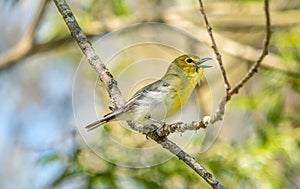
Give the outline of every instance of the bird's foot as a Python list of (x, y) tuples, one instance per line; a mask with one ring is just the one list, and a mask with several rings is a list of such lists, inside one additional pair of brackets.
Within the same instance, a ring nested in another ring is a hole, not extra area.
[(162, 125), (166, 124), (166, 123), (160, 120), (155, 119), (150, 116), (145, 116), (145, 120), (146, 119), (153, 122), (154, 123), (158, 124), (162, 126)]
[(146, 133), (146, 138), (148, 139), (150, 138), (154, 140), (159, 143), (160, 143), (164, 141), (165, 141), (166, 137), (168, 136), (169, 132), (168, 133), (162, 132), (162, 126), (158, 127), (153, 130)]
[(153, 123), (157, 124), (161, 125), (160, 126), (152, 131), (148, 132), (146, 135), (147, 139), (150, 135), (148, 134), (153, 134), (155, 131), (155, 134), (159, 137), (164, 138), (168, 136), (170, 132), (169, 132), (168, 128), (168, 124), (166, 122), (159, 120), (153, 118), (149, 116), (146, 116), (145, 119), (146, 119), (153, 122)]

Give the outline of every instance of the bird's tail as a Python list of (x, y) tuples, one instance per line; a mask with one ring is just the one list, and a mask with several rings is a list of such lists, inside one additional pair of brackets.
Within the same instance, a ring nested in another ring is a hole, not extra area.
[[(120, 114), (121, 113), (123, 112), (119, 111), (115, 111), (113, 112), (112, 112), (106, 115), (101, 119), (94, 122), (90, 124), (85, 127), (88, 130), (86, 131), (90, 131), (93, 130), (97, 128), (103, 124), (107, 122), (111, 121), (116, 118), (116, 116)], [(119, 108), (118, 110), (120, 110)]]
[(90, 124), (85, 127), (87, 130), (88, 131), (94, 130), (95, 129), (103, 124), (107, 122), (108, 121), (104, 118), (99, 120), (98, 120)]

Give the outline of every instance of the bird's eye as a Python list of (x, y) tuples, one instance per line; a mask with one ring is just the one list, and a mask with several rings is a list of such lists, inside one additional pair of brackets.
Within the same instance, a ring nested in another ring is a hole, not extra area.
[(190, 58), (189, 58), (187, 59), (186, 60), (187, 63), (192, 63), (194, 61)]

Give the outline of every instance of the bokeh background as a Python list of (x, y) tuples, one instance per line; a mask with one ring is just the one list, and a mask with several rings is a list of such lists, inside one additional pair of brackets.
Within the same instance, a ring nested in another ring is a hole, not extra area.
[[(210, 188), (203, 180), (178, 159), (174, 157), (155, 165), (138, 168), (131, 166), (121, 166), (114, 162), (103, 159), (92, 150), (81, 130), (82, 123), (78, 125), (76, 112), (80, 112), (86, 124), (109, 111), (107, 107), (109, 102), (96, 74), (82, 58), (82, 53), (70, 36), (66, 26), (52, 1), (2, 0), (0, 18), (1, 33), (0, 58), (0, 188), (164, 188)], [(296, 0), (271, 0), (270, 4), (273, 35), (269, 55), (264, 61), (259, 71), (227, 105), (225, 121), (208, 129), (190, 133), (194, 137), (181, 145), (209, 170), (228, 188), (300, 188), (300, 71), (300, 2)], [(161, 75), (169, 62), (182, 51), (209, 55), (210, 40), (206, 32), (197, 1), (169, 0), (111, 0), (91, 0), (87, 1), (71, 0), (70, 5), (83, 30), (92, 42), (102, 45), (101, 38), (112, 32), (136, 23), (153, 22), (169, 25), (187, 33), (178, 37), (170, 30), (167, 40), (183, 46), (183, 49), (175, 50), (162, 45), (137, 47), (121, 52), (113, 59), (107, 58), (108, 66), (119, 80), (120, 88), (127, 99), (135, 90)], [(205, 2), (206, 10), (218, 43), (231, 83), (236, 83), (247, 71), (251, 64), (259, 55), (264, 35), (264, 18), (262, 1), (252, 0), (234, 0), (222, 1), (215, 0)], [(208, 77), (201, 87), (197, 87), (183, 115), (186, 122), (211, 113), (224, 89), (221, 78), (218, 74), (207, 72)], [(105, 131), (127, 145), (147, 147), (156, 145), (143, 136), (132, 132), (116, 123), (115, 127), (105, 127)], [(119, 159), (129, 159), (133, 165), (132, 154), (125, 153), (109, 145), (104, 145), (102, 150), (118, 155)], [(105, 45), (104, 50), (98, 53), (103, 57), (117, 44)], [(173, 138), (179, 142), (186, 140), (186, 135), (174, 134)], [(145, 36), (165, 39), (166, 34), (158, 33)], [(92, 134), (96, 138), (102, 133), (98, 131)], [(152, 67), (145, 72), (146, 63)], [(135, 33), (137, 38), (146, 33)], [(153, 57), (150, 61), (142, 60)], [(188, 117), (195, 112), (199, 114)], [(158, 63), (153, 67), (153, 62)]]

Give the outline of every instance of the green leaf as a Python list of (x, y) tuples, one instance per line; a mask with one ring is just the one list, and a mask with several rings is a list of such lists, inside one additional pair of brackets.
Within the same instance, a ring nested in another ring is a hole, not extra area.
[(128, 14), (128, 9), (124, 1), (122, 0), (114, 0), (113, 2), (112, 0), (113, 6), (113, 10), (116, 15), (124, 15)]
[(283, 108), (284, 110), (283, 103), (283, 99), (280, 97), (277, 98), (279, 99), (274, 100), (273, 106), (272, 104), (271, 106), (268, 113), (267, 112), (267, 117), (268, 123), (274, 124), (274, 125), (278, 124), (284, 115), (283, 115), (284, 113)]
[(65, 158), (60, 154), (56, 152), (51, 152), (53, 153), (50, 153), (40, 158), (38, 162), (42, 164), (46, 164), (51, 162), (61, 160)]

